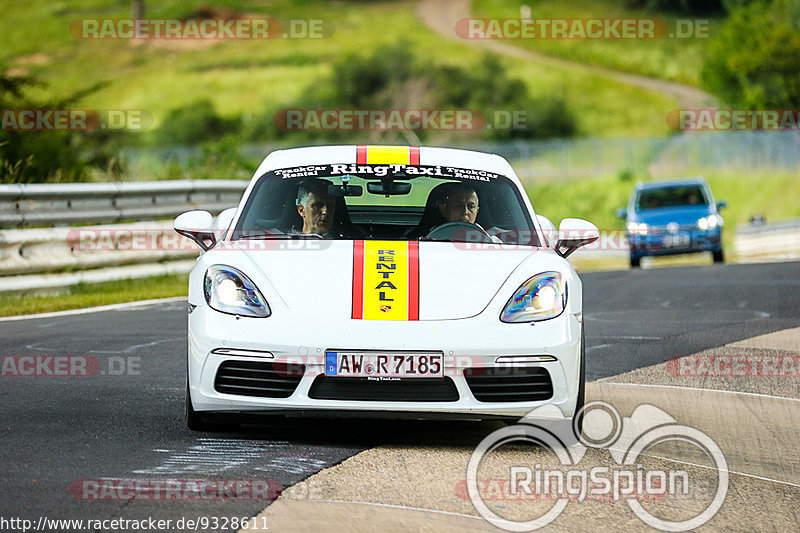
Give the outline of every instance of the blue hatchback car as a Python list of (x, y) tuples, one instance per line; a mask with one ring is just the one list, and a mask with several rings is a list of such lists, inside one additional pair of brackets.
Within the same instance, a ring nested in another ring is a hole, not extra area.
[(712, 252), (714, 262), (723, 262), (724, 258), (721, 234), (724, 221), (718, 211), (725, 206), (726, 202), (715, 202), (710, 188), (702, 177), (687, 179), (680, 179), (639, 183), (631, 195), (627, 209), (617, 209), (618, 216), (626, 219), (627, 236), (630, 246), (630, 267), (640, 267), (641, 257), (703, 252)]

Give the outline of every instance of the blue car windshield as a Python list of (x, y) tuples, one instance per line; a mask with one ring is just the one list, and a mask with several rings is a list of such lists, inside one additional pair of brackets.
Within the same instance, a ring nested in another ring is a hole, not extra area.
[(709, 201), (702, 186), (694, 184), (688, 185), (680, 185), (674, 186), (642, 189), (638, 193), (636, 197), (634, 206), (636, 211), (680, 206), (701, 205), (708, 205)]

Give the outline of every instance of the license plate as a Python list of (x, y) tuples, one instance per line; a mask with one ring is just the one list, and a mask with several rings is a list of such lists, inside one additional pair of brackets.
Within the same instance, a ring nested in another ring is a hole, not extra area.
[(380, 353), (370, 352), (326, 351), (325, 375), (330, 376), (367, 377), (422, 378), (443, 377), (443, 355), (435, 353), (421, 353), (387, 352)]
[(666, 247), (681, 247), (686, 246), (690, 244), (690, 239), (689, 235), (685, 234), (676, 234), (674, 235), (668, 235), (663, 238), (663, 245)]

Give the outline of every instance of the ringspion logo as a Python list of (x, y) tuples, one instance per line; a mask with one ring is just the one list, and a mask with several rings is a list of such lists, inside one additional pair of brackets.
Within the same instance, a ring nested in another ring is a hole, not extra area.
[[(570, 421), (556, 406), (543, 406), (532, 411), (517, 424), (496, 430), (481, 441), (472, 454), (467, 467), (466, 491), (474, 507), (485, 520), (503, 530), (520, 532), (537, 530), (555, 521), (569, 503), (590, 500), (624, 501), (642, 522), (658, 530), (675, 532), (696, 529), (712, 519), (722, 506), (727, 495), (729, 480), (727, 460), (718, 445), (706, 434), (694, 428), (680, 424), (666, 412), (650, 404), (639, 405), (629, 417), (622, 417), (612, 405), (596, 400), (587, 404)], [(710, 460), (716, 473), (716, 487), (706, 506), (695, 506), (682, 517), (672, 512), (665, 517), (659, 516), (659, 504), (671, 507), (676, 499), (690, 496), (692, 487), (703, 486), (702, 480), (692, 477), (684, 464), (672, 469), (645, 469), (641, 463), (653, 447), (665, 443), (692, 446)], [(491, 478), (478, 478), (479, 470), (500, 447), (517, 441), (526, 442), (554, 453), (557, 463), (554, 468), (546, 468), (537, 463), (527, 465), (523, 460), (502, 468), (509, 476), (495, 484), (497, 492), (488, 490), (487, 483)], [(502, 507), (490, 503), (496, 499), (554, 502), (534, 518), (523, 521), (502, 516)], [(607, 451), (614, 463), (609, 466), (581, 467), (580, 463), (590, 448)], [(580, 432), (574, 423), (582, 417), (588, 431)]]

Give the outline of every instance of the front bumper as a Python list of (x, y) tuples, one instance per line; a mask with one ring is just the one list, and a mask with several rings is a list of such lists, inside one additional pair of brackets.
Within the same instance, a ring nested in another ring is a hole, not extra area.
[(690, 230), (682, 229), (674, 233), (657, 229), (652, 229), (645, 235), (628, 233), (627, 235), (630, 246), (631, 257), (637, 257), (661, 255), (666, 255), (720, 251), (722, 246), (721, 235), (721, 230), (717, 228), (713, 230), (702, 230), (696, 229)]
[[(480, 315), (469, 319), (430, 321), (388, 321), (305, 319), (301, 322), (285, 317), (274, 316), (264, 319), (237, 317), (217, 312), (204, 305), (198, 305), (189, 316), (188, 377), (193, 408), (199, 412), (299, 414), (330, 414), (346, 412), (354, 415), (432, 418), (469, 418), (520, 417), (543, 405), (555, 405), (566, 418), (574, 414), (580, 376), (581, 316), (567, 313), (550, 320), (529, 324), (504, 324), (497, 317)], [(444, 375), (451, 379), (457, 393), (457, 399), (445, 401), (322, 399), (313, 398), (312, 387), (317, 377), (324, 374), (325, 351), (333, 350), (427, 351), (444, 354)], [(556, 360), (513, 364), (522, 368), (537, 367), (546, 371), (552, 384), (552, 395), (545, 401), (478, 401), (464, 376), (464, 368), (507, 369), (512, 365), (495, 362), (499, 356), (550, 355)], [(214, 384), (220, 367), (226, 361), (254, 361), (287, 363), (303, 370), (295, 389), (286, 398), (269, 398), (220, 392)], [(218, 353), (220, 348), (255, 351), (263, 353)]]

